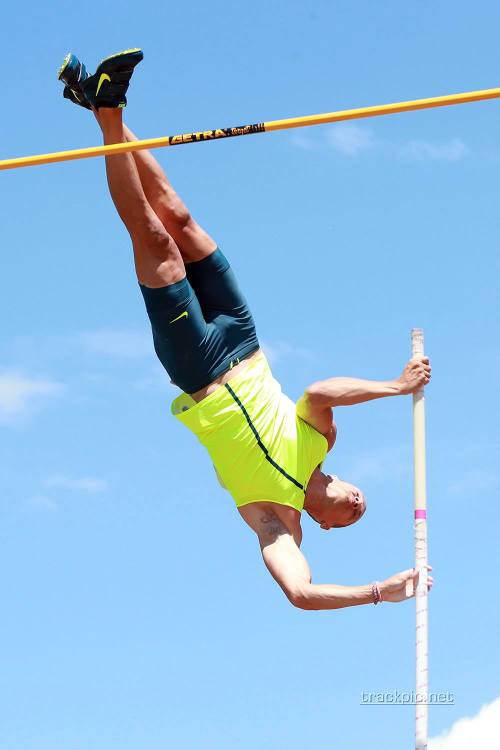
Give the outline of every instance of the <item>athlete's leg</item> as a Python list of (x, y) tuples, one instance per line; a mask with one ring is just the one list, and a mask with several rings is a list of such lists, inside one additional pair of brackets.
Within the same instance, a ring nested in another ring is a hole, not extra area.
[[(157, 354), (174, 381), (186, 392), (195, 393), (228, 369), (257, 350), (259, 345), (252, 315), (227, 260), (215, 244), (189, 216), (177, 226), (175, 212), (187, 212), (154, 158), (149, 153), (137, 152), (137, 161), (130, 155), (136, 169), (136, 178), (144, 176), (142, 183), (143, 198), (151, 211), (155, 202), (156, 221), (170, 230), (166, 236), (176, 234), (189, 257), (184, 256), (188, 287), (179, 289), (182, 299), (175, 299), (175, 310), (170, 301), (167, 311), (165, 290), (155, 289), (143, 294), (151, 321)], [(110, 142), (124, 141), (128, 132), (122, 128), (119, 132), (109, 132)], [(157, 214), (158, 210), (164, 217), (164, 225)], [(125, 210), (122, 214), (125, 221), (128, 215)], [(164, 281), (154, 286), (161, 287), (165, 285)], [(102, 123), (105, 133), (107, 123)], [(108, 157), (111, 162), (115, 157)]]
[[(133, 154), (146, 197), (151, 206), (168, 232), (174, 239), (180, 251), (185, 262), (189, 263), (200, 260), (213, 253), (217, 246), (213, 239), (206, 233), (192, 217), (187, 207), (173, 188), (164, 171), (151, 152), (144, 150), (133, 152)], [(124, 126), (125, 137), (129, 141), (134, 141), (138, 138), (128, 127)]]
[[(148, 200), (167, 230), (175, 240), (184, 259), (188, 279), (196, 293), (207, 321), (211, 321), (222, 313), (232, 318), (237, 318), (244, 321), (245, 325), (250, 321), (251, 315), (235, 276), (228, 262), (213, 240), (192, 218), (187, 208), (175, 191), (162, 168), (149, 150), (140, 150), (133, 153), (144, 190)], [(137, 140), (137, 136), (124, 124), (124, 132), (128, 141)]]
[[(134, 157), (130, 154), (126, 153), (106, 157), (106, 169), (110, 192), (118, 213), (129, 231), (133, 244), (136, 269), (139, 282), (145, 287), (158, 288), (175, 283), (185, 278), (185, 269), (181, 254), (175, 242), (148, 201), (139, 174)], [(122, 120), (122, 109), (101, 108), (97, 118), (102, 129), (105, 145), (126, 141)]]

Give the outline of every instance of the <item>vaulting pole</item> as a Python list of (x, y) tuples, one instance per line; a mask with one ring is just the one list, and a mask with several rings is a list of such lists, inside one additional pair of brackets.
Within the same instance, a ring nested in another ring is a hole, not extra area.
[[(428, 614), (427, 569), (428, 552), (427, 548), (426, 477), (425, 418), (424, 388), (413, 394), (414, 473), (414, 518), (415, 566), (419, 573), (419, 581), (416, 592), (416, 702), (415, 725), (415, 750), (426, 750), (428, 734)], [(424, 338), (422, 329), (412, 329), (412, 357), (424, 354)]]
[(0, 170), (3, 170), (120, 153), (144, 149), (150, 149), (246, 135), (336, 122), (398, 113), (477, 101), (500, 98), (500, 88), (495, 88), (471, 92), (369, 107), (339, 111), (316, 115), (285, 119), (240, 126), (188, 133), (123, 143), (8, 159), (0, 161)]

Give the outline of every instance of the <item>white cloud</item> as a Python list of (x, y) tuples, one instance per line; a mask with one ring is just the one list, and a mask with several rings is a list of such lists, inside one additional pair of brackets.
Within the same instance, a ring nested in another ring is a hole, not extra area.
[[(103, 492), (108, 488), (107, 482), (101, 479), (93, 477), (73, 478), (58, 474), (48, 478), (42, 483), (46, 488), (54, 490), (61, 489), (70, 492), (82, 492), (90, 494), (95, 494)], [(38, 511), (55, 511), (59, 505), (54, 498), (43, 493), (39, 493), (28, 498), (27, 503), (30, 507)]]
[(30, 378), (14, 372), (5, 372), (0, 374), (0, 418), (8, 418), (25, 411), (33, 401), (41, 397), (51, 395), (60, 390), (62, 386), (58, 383), (46, 380)]
[(341, 124), (334, 126), (327, 131), (327, 143), (337, 151), (348, 156), (355, 156), (374, 147), (376, 142), (372, 131), (368, 128), (353, 124)]
[(429, 741), (429, 750), (476, 750), (498, 750), (500, 731), (500, 697), (491, 703), (483, 706), (475, 716), (463, 718), (454, 723), (450, 729)]
[(401, 154), (404, 158), (417, 161), (430, 160), (438, 160), (454, 162), (465, 158), (469, 152), (467, 145), (460, 139), (455, 137), (443, 143), (435, 143), (423, 140), (411, 140), (402, 146), (401, 150)]
[(56, 509), (56, 504), (51, 498), (44, 495), (37, 495), (28, 499), (28, 504), (32, 507), (38, 510), (47, 511), (52, 511)]
[(438, 161), (457, 162), (468, 156), (470, 151), (466, 143), (457, 136), (443, 142), (436, 142), (415, 138), (401, 143), (393, 142), (376, 137), (374, 131), (367, 127), (352, 123), (332, 124), (328, 129), (320, 130), (313, 134), (307, 134), (297, 133), (291, 136), (291, 142), (300, 149), (309, 151), (318, 150), (325, 151), (329, 149), (348, 157), (355, 157), (376, 148), (405, 160), (418, 161)]
[(151, 334), (149, 333), (126, 329), (111, 329), (106, 328), (98, 330), (85, 332), (78, 335), (77, 340), (82, 343), (86, 352), (104, 354), (112, 356), (130, 358), (139, 358), (148, 356), (153, 352), (153, 348)]
[(322, 150), (334, 150), (346, 156), (352, 157), (375, 147), (380, 142), (375, 139), (372, 129), (355, 124), (345, 123), (331, 125), (328, 129), (303, 133), (294, 133), (290, 139), (292, 144), (305, 151)]
[(107, 482), (101, 479), (92, 477), (76, 478), (72, 478), (62, 475), (53, 475), (44, 482), (45, 486), (52, 488), (59, 488), (71, 491), (82, 491), (90, 493), (97, 493), (105, 491), (108, 487)]
[(294, 145), (303, 150), (310, 151), (316, 149), (318, 145), (317, 141), (312, 137), (309, 136), (302, 133), (294, 133), (291, 137), (291, 141)]
[(270, 364), (274, 366), (277, 362), (287, 358), (297, 358), (310, 361), (315, 359), (314, 353), (306, 348), (298, 346), (282, 341), (273, 342), (261, 341), (261, 346)]

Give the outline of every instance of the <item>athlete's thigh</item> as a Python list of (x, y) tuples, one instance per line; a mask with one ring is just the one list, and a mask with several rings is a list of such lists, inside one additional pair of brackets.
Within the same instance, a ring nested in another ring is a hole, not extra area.
[(199, 301), (186, 278), (177, 283), (153, 289), (140, 285), (145, 302), (152, 329), (155, 350), (160, 361), (168, 373), (173, 383), (188, 393), (193, 393), (202, 388), (210, 382), (209, 378), (210, 362), (207, 356), (207, 344), (209, 327), (203, 315)]
[(227, 259), (220, 249), (216, 248), (214, 252), (203, 259), (194, 263), (186, 263), (186, 270), (187, 278), (195, 291), (207, 321), (213, 320), (219, 313), (240, 317), (251, 317), (248, 304), (234, 273)]
[(195, 292), (207, 325), (207, 333), (204, 341), (206, 356), (207, 374), (212, 382), (229, 369), (258, 349), (259, 345), (255, 324), (250, 310), (227, 260), (219, 248), (201, 261), (186, 264), (187, 279)]

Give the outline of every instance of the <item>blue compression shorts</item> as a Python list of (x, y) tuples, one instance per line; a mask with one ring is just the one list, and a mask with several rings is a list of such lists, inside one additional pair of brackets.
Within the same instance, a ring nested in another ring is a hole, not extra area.
[(234, 274), (221, 250), (217, 248), (212, 254), (199, 261), (186, 264), (186, 277), (177, 283), (159, 288), (151, 288), (140, 285), (151, 324), (155, 350), (159, 359), (173, 382), (186, 393), (193, 393), (205, 387), (244, 358), (259, 348), (254, 321), (245, 299), (240, 290)]

